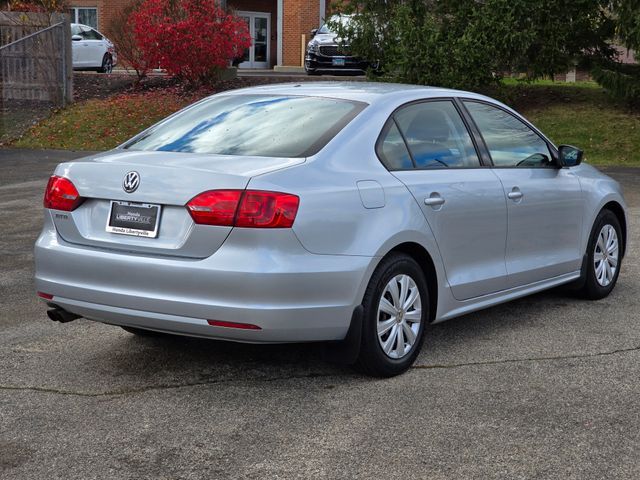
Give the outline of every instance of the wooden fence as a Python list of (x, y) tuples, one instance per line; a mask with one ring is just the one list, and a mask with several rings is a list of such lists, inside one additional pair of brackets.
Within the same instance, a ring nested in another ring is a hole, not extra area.
[(64, 106), (72, 101), (72, 61), (70, 24), (67, 16), (59, 14), (48, 15), (17, 12), (5, 12), (0, 15), (0, 97), (1, 107), (7, 108), (8, 104), (25, 101), (47, 102), (57, 106)]

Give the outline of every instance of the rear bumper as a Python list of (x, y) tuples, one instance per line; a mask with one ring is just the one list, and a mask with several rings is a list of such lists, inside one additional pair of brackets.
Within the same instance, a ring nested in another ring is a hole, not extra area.
[[(354, 308), (360, 303), (364, 287), (374, 263), (372, 257), (315, 255), (305, 251), (291, 230), (263, 231), (259, 245), (248, 229), (234, 229), (225, 243), (213, 256), (202, 260), (182, 259), (116, 252), (69, 244), (62, 240), (51, 225), (45, 227), (35, 246), (36, 271), (35, 278), (36, 290), (52, 295), (51, 303), (89, 319), (111, 324), (130, 326), (187, 335), (255, 343), (298, 342), (342, 340), (346, 335)], [(260, 330), (248, 330), (208, 325), (208, 319), (257, 325)]]

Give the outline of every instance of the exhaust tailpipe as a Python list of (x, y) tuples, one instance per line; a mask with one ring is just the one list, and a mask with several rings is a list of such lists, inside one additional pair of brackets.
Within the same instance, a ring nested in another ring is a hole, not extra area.
[(55, 308), (47, 311), (48, 317), (53, 321), (64, 323), (70, 322), (79, 318), (82, 316), (67, 311), (59, 307), (55, 307)]

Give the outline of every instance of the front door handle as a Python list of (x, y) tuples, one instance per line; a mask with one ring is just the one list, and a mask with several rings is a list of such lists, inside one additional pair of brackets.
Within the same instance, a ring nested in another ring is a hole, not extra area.
[(512, 200), (517, 201), (521, 200), (523, 198), (523, 194), (518, 187), (513, 187), (512, 191), (507, 194), (507, 197)]
[(438, 193), (432, 193), (431, 196), (425, 198), (424, 200), (424, 204), (429, 206), (436, 207), (443, 205), (445, 203), (445, 199), (441, 197)]

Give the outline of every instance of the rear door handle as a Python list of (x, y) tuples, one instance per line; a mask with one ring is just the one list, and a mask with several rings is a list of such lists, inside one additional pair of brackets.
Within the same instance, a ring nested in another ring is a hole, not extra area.
[(445, 203), (445, 199), (441, 197), (438, 193), (432, 193), (431, 196), (424, 199), (424, 204), (430, 206), (435, 207), (443, 205)]
[(523, 194), (518, 187), (513, 187), (512, 191), (507, 194), (507, 197), (512, 200), (517, 201), (523, 198)]

